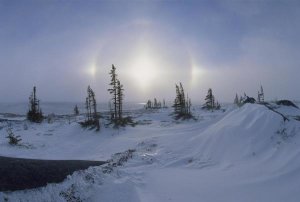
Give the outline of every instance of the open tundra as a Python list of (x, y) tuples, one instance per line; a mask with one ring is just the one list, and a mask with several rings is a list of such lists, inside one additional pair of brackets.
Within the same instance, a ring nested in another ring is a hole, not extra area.
[[(1, 122), (0, 156), (58, 160), (93, 160), (110, 161), (106, 164), (75, 172), (67, 177), (62, 183), (54, 184), (49, 184), (45, 187), (35, 189), (11, 192), (0, 192), (0, 201), (126, 201), (135, 202), (140, 201), (147, 202), (184, 201), (225, 202), (255, 202), (276, 201), (295, 202), (300, 201), (300, 110), (293, 107), (271, 105), (275, 112), (263, 105), (253, 104), (247, 104), (239, 108), (229, 105), (224, 109), (212, 112), (203, 110), (198, 107), (194, 107), (193, 113), (197, 120), (183, 121), (174, 121), (171, 115), (173, 109), (147, 110), (137, 110), (132, 115), (139, 124), (134, 127), (129, 127), (117, 129), (102, 126), (101, 131), (97, 132), (81, 128), (77, 121), (83, 117), (65, 117), (55, 118), (51, 121), (40, 124), (32, 124), (15, 116), (13, 121)], [(20, 135), (22, 139), (21, 146), (10, 146), (5, 137), (8, 122), (16, 135)], [(289, 119), (285, 122), (283, 116)]]

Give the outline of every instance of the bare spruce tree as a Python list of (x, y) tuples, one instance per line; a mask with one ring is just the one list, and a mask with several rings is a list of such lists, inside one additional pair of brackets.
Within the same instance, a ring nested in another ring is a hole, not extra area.
[(175, 83), (176, 95), (173, 106), (174, 110), (175, 117), (180, 117), (181, 111), (181, 103), (180, 105), (181, 100), (181, 96), (179, 88), (180, 87), (176, 84)]
[(111, 78), (111, 81), (109, 85), (112, 87), (108, 89), (109, 92), (112, 96), (113, 111), (114, 113), (112, 114), (112, 118), (115, 119), (117, 118), (117, 113), (118, 109), (117, 104), (117, 78), (116, 69), (114, 65), (112, 63), (112, 68), (109, 74), (110, 74)]
[(154, 108), (158, 108), (158, 102), (156, 98), (154, 98)]
[(40, 101), (37, 99), (36, 94), (36, 88), (34, 85), (33, 90), (33, 91), (29, 98), (29, 109), (27, 113), (27, 118), (29, 121), (38, 123), (42, 122), (43, 118), (42, 109), (41, 111), (40, 105)]
[(79, 115), (79, 110), (77, 105), (75, 105), (74, 109), (74, 113), (76, 116)]
[(264, 101), (264, 93), (262, 85), (259, 92), (258, 90), (258, 100), (257, 98), (258, 102), (259, 103), (263, 103)]
[(85, 106), (87, 112), (86, 115), (87, 119), (83, 122), (80, 124), (84, 127), (89, 127), (96, 128), (97, 131), (101, 130), (100, 129), (100, 124), (99, 117), (97, 111), (97, 105), (94, 91), (92, 90), (90, 86), (88, 86), (87, 91), (87, 95), (86, 99)]
[(238, 95), (237, 93), (234, 100), (234, 104), (239, 105), (239, 100)]
[(112, 96), (110, 104), (111, 103), (112, 103), (111, 118), (111, 123), (113, 123), (115, 127), (124, 126), (128, 124), (133, 124), (131, 117), (128, 117), (124, 118), (123, 115), (123, 106), (124, 94), (124, 90), (123, 86), (118, 78), (117, 79), (116, 69), (114, 65), (112, 65), (112, 68), (110, 72), (111, 80), (110, 84), (109, 84), (111, 88), (108, 89), (109, 92)]
[(123, 118), (123, 108), (124, 92), (123, 94), (124, 89), (122, 84), (121, 84), (119, 80), (117, 80), (117, 102), (118, 110), (118, 114), (117, 118), (120, 120), (124, 119)]
[(184, 114), (186, 113), (186, 106), (185, 95), (184, 90), (181, 82), (180, 84), (180, 91), (179, 89), (180, 93), (180, 97), (179, 95), (180, 99), (180, 105), (181, 113)]

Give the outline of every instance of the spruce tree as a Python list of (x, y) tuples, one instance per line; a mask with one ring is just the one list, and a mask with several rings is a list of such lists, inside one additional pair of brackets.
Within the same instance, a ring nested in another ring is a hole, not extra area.
[(239, 105), (239, 100), (238, 95), (237, 93), (234, 100), (234, 104)]
[(119, 82), (121, 81), (117, 80), (117, 102), (118, 110), (118, 114), (117, 118), (120, 120), (123, 118), (123, 114), (122, 116), (123, 110), (123, 103), (124, 95), (123, 90), (124, 92), (123, 85)]
[(191, 100), (188, 96), (187, 94), (185, 105), (186, 105), (185, 108), (185, 112), (186, 114), (190, 114), (192, 112), (190, 111), (191, 105)]
[(117, 104), (117, 78), (116, 69), (114, 65), (112, 63), (112, 68), (109, 74), (110, 74), (111, 78), (111, 81), (109, 85), (112, 87), (109, 89), (108, 90), (109, 92), (112, 96), (112, 101), (114, 114), (113, 115), (114, 119), (117, 118), (117, 113), (118, 109)]
[(90, 121), (91, 120), (90, 113), (90, 106), (89, 99), (90, 98), (86, 97), (85, 107), (87, 112), (86, 114), (87, 118), (87, 121)]
[(212, 95), (212, 102), (211, 100), (212, 109), (215, 109), (216, 106), (215, 97), (216, 96)]
[(264, 93), (262, 85), (259, 92), (258, 90), (258, 100), (257, 98), (258, 102), (259, 103), (263, 103), (264, 101)]
[(111, 100), (112, 102), (113, 108), (113, 112), (111, 116), (111, 123), (114, 123), (115, 127), (117, 127), (120, 125), (124, 126), (125, 125), (128, 123), (132, 123), (131, 117), (123, 118), (123, 106), (124, 94), (124, 90), (123, 86), (118, 78), (117, 79), (116, 69), (114, 65), (112, 65), (112, 68), (110, 72), (111, 80), (110, 84), (108, 84), (112, 87), (108, 89), (109, 92), (112, 96)]
[(205, 99), (205, 103), (203, 107), (204, 108), (210, 110), (212, 110), (213, 112), (214, 106), (214, 97), (212, 93), (212, 89), (210, 88), (209, 88)]
[(37, 99), (36, 94), (36, 88), (34, 85), (33, 90), (33, 91), (30, 97), (29, 98), (29, 109), (27, 113), (27, 118), (29, 121), (38, 123), (42, 122), (43, 118), (42, 109), (41, 111), (40, 105), (39, 107), (40, 101)]
[(86, 112), (86, 117), (87, 117), (86, 121), (81, 123), (81, 124), (83, 127), (87, 127), (91, 126), (92, 128), (96, 128), (97, 131), (101, 130), (100, 129), (100, 124), (99, 117), (97, 111), (97, 105), (94, 91), (92, 90), (90, 86), (88, 86), (87, 91), (87, 95), (85, 105), (87, 113)]
[(76, 116), (79, 115), (79, 110), (77, 105), (75, 105), (74, 109), (74, 113)]
[(186, 107), (185, 96), (184, 90), (182, 84), (183, 83), (180, 83), (180, 87), (179, 92), (180, 90), (180, 97), (179, 95), (180, 99), (180, 105), (181, 113), (184, 114), (186, 113), (186, 109), (185, 105)]
[(204, 109), (210, 110), (213, 111), (214, 109), (217, 110), (221, 108), (220, 104), (216, 101), (215, 96), (214, 97), (211, 87), (210, 89), (209, 87), (208, 92), (205, 98), (205, 102), (203, 106), (201, 107)]
[(154, 108), (158, 108), (158, 103), (156, 98), (154, 98)]
[(91, 106), (93, 111), (92, 114), (93, 112), (92, 118), (93, 116), (93, 120), (94, 126), (95, 126), (97, 131), (101, 130), (100, 129), (100, 124), (99, 117), (97, 111), (97, 104), (94, 91), (91, 89), (90, 88), (91, 92), (90, 91), (91, 95)]
[(145, 109), (151, 109), (152, 107), (152, 101), (150, 100), (148, 100), (145, 106)]
[(7, 129), (8, 136), (5, 137), (9, 139), (9, 144), (12, 145), (19, 145), (19, 142), (22, 141), (22, 140), (19, 135), (15, 135), (12, 131), (12, 130), (9, 126)]
[(173, 106), (174, 110), (175, 117), (176, 116), (180, 116), (181, 110), (180, 102), (181, 98), (179, 87), (176, 83), (175, 85), (176, 93), (176, 95)]

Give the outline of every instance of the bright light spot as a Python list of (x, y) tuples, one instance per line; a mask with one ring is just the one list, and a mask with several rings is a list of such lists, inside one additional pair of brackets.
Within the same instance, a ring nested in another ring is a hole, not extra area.
[(97, 69), (95, 65), (90, 66), (87, 70), (87, 72), (90, 76), (95, 77), (97, 70)]
[(198, 67), (193, 66), (192, 71), (192, 75), (195, 77), (199, 77), (203, 75), (204, 74), (204, 70)]
[(201, 79), (205, 78), (204, 77), (203, 75), (205, 74), (205, 70), (199, 66), (193, 65), (192, 66), (191, 74), (192, 80), (191, 79), (192, 85), (197, 85), (200, 81), (201, 83)]
[(129, 74), (139, 87), (143, 90), (145, 90), (152, 85), (153, 85), (153, 82), (157, 82), (157, 81), (159, 74), (158, 70), (158, 66), (155, 62), (155, 58), (145, 52), (141, 53), (131, 62), (130, 67)]

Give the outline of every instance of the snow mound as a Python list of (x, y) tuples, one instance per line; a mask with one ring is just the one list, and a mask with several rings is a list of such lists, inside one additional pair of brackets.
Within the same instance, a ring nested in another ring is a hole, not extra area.
[[(198, 156), (198, 158), (210, 159), (219, 162), (225, 162), (244, 161), (257, 156), (262, 156), (266, 157), (271, 156), (276, 152), (282, 143), (289, 143), (291, 138), (300, 133), (299, 122), (292, 120), (288, 122), (284, 122), (281, 116), (262, 105), (252, 104), (247, 104), (240, 108), (233, 110), (227, 114), (221, 119), (208, 127), (202, 132), (195, 136), (190, 138), (189, 143), (191, 147), (197, 142), (198, 144), (193, 156)], [(299, 138), (293, 142), (299, 144)]]

